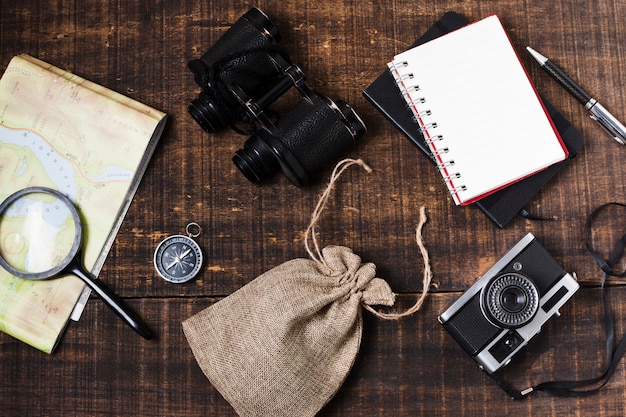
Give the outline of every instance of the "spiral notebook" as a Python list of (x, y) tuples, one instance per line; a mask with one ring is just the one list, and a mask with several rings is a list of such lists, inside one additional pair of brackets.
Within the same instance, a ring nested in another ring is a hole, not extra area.
[(456, 204), (467, 205), (567, 158), (567, 149), (523, 67), (499, 19), (494, 15), (425, 43), (395, 56), (388, 66), (415, 118), (437, 163), (440, 172)]

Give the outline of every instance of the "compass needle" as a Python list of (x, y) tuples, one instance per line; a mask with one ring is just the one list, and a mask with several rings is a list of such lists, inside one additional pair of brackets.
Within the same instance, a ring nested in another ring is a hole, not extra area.
[(170, 269), (175, 265), (181, 262), (180, 259), (176, 258), (175, 259), (173, 262), (166, 266), (166, 270), (168, 270)]

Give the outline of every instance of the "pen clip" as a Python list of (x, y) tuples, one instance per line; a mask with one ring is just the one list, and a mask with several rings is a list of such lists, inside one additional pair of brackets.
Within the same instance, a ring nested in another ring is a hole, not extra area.
[(621, 145), (626, 145), (626, 128), (607, 110), (599, 103), (595, 99), (591, 99), (586, 106), (588, 108), (590, 117), (594, 120), (610, 135)]

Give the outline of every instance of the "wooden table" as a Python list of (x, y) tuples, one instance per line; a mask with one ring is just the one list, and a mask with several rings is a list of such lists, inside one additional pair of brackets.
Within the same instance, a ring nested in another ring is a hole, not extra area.
[[(569, 415), (620, 416), (626, 414), (625, 369), (620, 364), (612, 381), (597, 395), (579, 399), (559, 399), (540, 392), (523, 402), (510, 401), (445, 332), (435, 318), (529, 230), (568, 271), (575, 271), (583, 287), (503, 373), (519, 389), (545, 380), (594, 377), (605, 367), (604, 334), (599, 285), (601, 274), (583, 246), (583, 223), (592, 209), (605, 202), (626, 200), (626, 152), (589, 119), (581, 106), (542, 71), (523, 50), (528, 44), (552, 58), (624, 121), (626, 70), (626, 0), (604, 1), (413, 1), (323, 0), (306, 2), (265, 1), (255, 4), (268, 14), (282, 33), (281, 45), (303, 69), (311, 86), (323, 93), (351, 104), (365, 120), (369, 131), (345, 156), (363, 158), (375, 170), (369, 175), (355, 168), (345, 173), (320, 224), (322, 243), (345, 245), (378, 266), (378, 272), (399, 295), (399, 309), (411, 305), (421, 288), (422, 261), (412, 236), (421, 204), (426, 206), (429, 219), (423, 231), (436, 283), (422, 311), (394, 323), (378, 320), (366, 312), (362, 344), (355, 365), (341, 389), (319, 416), (388, 416)], [(57, 351), (48, 356), (4, 334), (0, 335), (0, 414), (7, 416), (101, 416), (236, 416), (233, 410), (201, 373), (183, 336), (181, 322), (243, 286), (259, 274), (287, 260), (306, 256), (302, 238), (329, 172), (309, 188), (296, 188), (280, 175), (259, 186), (250, 184), (230, 161), (247, 137), (228, 131), (208, 135), (187, 115), (186, 106), (199, 92), (185, 64), (198, 57), (251, 5), (241, 1), (142, 1), (138, 2), (5, 0), (0, 2), (0, 63), (4, 69), (13, 55), (27, 53), (165, 111), (171, 118), (100, 275), (143, 317), (158, 336), (150, 342), (135, 336), (94, 296), (79, 322), (71, 323)], [(555, 221), (535, 222), (518, 217), (503, 229), (496, 228), (476, 207), (456, 208), (431, 164), (362, 97), (362, 91), (384, 70), (387, 59), (400, 52), (448, 10), (456, 10), (471, 21), (498, 13), (538, 90), (564, 114), (585, 137), (585, 148), (527, 206), (534, 214), (558, 217)], [(182, 232), (191, 220), (202, 225), (205, 233), (198, 238), (207, 260), (196, 280), (180, 286), (158, 278), (151, 263), (154, 249), (164, 237)], [(613, 218), (599, 218), (593, 244), (608, 251), (609, 244), (624, 233), (624, 212), (615, 212)], [(613, 279), (607, 292), (614, 310), (618, 337), (626, 330), (625, 281)], [(293, 105), (287, 101), (277, 105), (280, 112)]]

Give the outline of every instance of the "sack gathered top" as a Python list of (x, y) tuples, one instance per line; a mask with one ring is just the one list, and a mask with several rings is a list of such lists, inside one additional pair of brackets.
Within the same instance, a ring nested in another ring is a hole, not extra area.
[(321, 250), (316, 235), (316, 226), (338, 179), (348, 167), (355, 165), (372, 172), (362, 160), (347, 159), (338, 163), (314, 211), (304, 239), (305, 247), (310, 257), (290, 260), (267, 271), (230, 295), (184, 321), (183, 330), (198, 364), (211, 383), (242, 417), (261, 417), (314, 416), (337, 392), (353, 365), (360, 346), (363, 328), (362, 307), (381, 319), (395, 320), (415, 313), (423, 304), (432, 280), (428, 254), (422, 240), (422, 228), (426, 222), (425, 208), (421, 207), (419, 224), (416, 229), (416, 240), (424, 261), (422, 293), (414, 305), (402, 313), (380, 312), (371, 306), (394, 306), (396, 296), (385, 280), (376, 277), (376, 265), (364, 262), (350, 248), (343, 246), (326, 246)]

